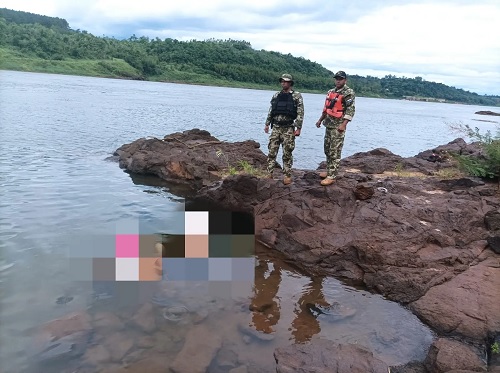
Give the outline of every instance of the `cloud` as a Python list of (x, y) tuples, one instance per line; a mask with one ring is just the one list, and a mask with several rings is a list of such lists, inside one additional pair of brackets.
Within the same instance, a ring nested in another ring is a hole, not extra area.
[(176, 1), (160, 2), (145, 0), (139, 2), (111, 0), (96, 0), (84, 2), (11, 0), (5, 7), (65, 18), (72, 28), (86, 30), (94, 34), (126, 38), (132, 35), (176, 39), (180, 40), (233, 39), (249, 41), (255, 49), (270, 50), (305, 58), (319, 63), (333, 71), (341, 68), (354, 74), (376, 76), (381, 77), (388, 74), (411, 77), (417, 76), (479, 93), (500, 94), (500, 44), (496, 24), (500, 16), (500, 9), (495, 0), (480, 0), (473, 2), (462, 0), (388, 0), (381, 2), (354, 0), (348, 2), (309, 0), (290, 0), (285, 3), (277, 0), (256, 0), (245, 2), (222, 0), (180, 2)]

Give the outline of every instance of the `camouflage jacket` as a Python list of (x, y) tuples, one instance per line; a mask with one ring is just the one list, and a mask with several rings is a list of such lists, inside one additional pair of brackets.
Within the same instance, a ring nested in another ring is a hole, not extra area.
[[(325, 126), (329, 124), (330, 121), (334, 126), (338, 126), (342, 123), (344, 119), (349, 119), (347, 120), (352, 121), (355, 113), (355, 92), (351, 88), (346, 85), (345, 84), (342, 88), (337, 90), (336, 88), (332, 89), (327, 92), (327, 97), (330, 92), (338, 93), (344, 96), (343, 104), (344, 112), (343, 117), (339, 118), (332, 117), (327, 115), (326, 117)], [(323, 113), (326, 111), (323, 109)]]
[[(291, 90), (292, 96), (297, 108), (297, 117), (294, 122), (294, 127), (301, 129), (302, 127), (304, 116), (304, 107), (302, 95), (297, 91)], [(272, 113), (272, 101), (283, 91), (277, 91), (273, 96), (271, 100), (271, 105), (269, 109), (268, 114), (265, 125), (270, 125), (273, 118)], [(274, 122), (286, 121), (287, 117), (285, 115), (279, 114), (274, 117)]]

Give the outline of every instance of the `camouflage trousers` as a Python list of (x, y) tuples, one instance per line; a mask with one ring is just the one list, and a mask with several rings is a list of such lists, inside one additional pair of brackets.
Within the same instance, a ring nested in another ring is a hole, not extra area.
[(285, 176), (291, 176), (293, 161), (293, 156), (292, 154), (295, 147), (295, 141), (294, 128), (293, 126), (283, 127), (274, 126), (269, 139), (268, 149), (269, 151), (268, 155), (267, 170), (271, 174), (275, 168), (276, 158), (281, 144), (282, 145), (283, 155), (282, 157), (283, 161), (283, 172)]
[(336, 177), (341, 157), (341, 154), (344, 142), (345, 135), (345, 131), (341, 132), (337, 131), (337, 127), (327, 127), (325, 131), (324, 144), (324, 152), (326, 156), (327, 168), (327, 177)]

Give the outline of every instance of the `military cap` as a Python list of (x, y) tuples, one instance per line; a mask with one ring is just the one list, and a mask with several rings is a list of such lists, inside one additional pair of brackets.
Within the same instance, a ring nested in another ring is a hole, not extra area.
[(346, 73), (343, 71), (339, 71), (335, 73), (334, 78), (339, 78), (346, 79), (347, 77)]
[(293, 78), (292, 75), (288, 74), (283, 74), (279, 80), (279, 82), (285, 81), (289, 82), (293, 82)]

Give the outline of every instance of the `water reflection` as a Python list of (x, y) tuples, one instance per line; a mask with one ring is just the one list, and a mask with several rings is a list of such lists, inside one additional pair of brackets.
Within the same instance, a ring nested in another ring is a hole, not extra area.
[[(293, 267), (285, 265), (276, 259), (272, 260), (268, 258), (257, 256), (258, 265), (255, 268), (255, 281), (253, 289), (254, 294), (251, 300), (249, 309), (252, 311), (252, 325), (256, 330), (267, 334), (274, 333), (276, 330), (275, 326), (279, 323), (281, 305), (279, 297), (277, 296), (282, 279), (282, 272), (285, 268), (296, 276), (303, 277), (304, 275), (295, 270)], [(294, 317), (289, 329), (295, 343), (305, 343), (310, 341), (312, 337), (321, 331), (320, 323), (316, 318), (323, 313), (321, 309), (328, 309), (331, 305), (325, 298), (323, 291), (323, 277), (308, 278), (309, 282), (296, 291), (301, 295), (295, 304), (293, 309)]]
[(292, 322), (292, 334), (296, 343), (304, 343), (310, 341), (313, 336), (321, 331), (320, 323), (317, 319), (318, 314), (320, 313), (314, 314), (310, 311), (313, 309), (320, 309), (319, 307), (329, 308), (330, 304), (326, 300), (323, 291), (323, 277), (315, 277), (310, 279), (309, 283), (304, 286), (294, 312), (296, 316)]
[[(258, 264), (255, 268), (255, 272), (254, 295), (251, 300), (250, 309), (253, 313), (252, 320), (255, 329), (264, 333), (272, 333), (275, 331), (273, 327), (278, 323), (280, 316), (280, 310), (279, 299), (276, 298), (281, 280), (281, 269), (280, 265), (276, 263), (272, 264), (263, 258), (258, 258)], [(271, 265), (271, 270), (268, 269)]]

